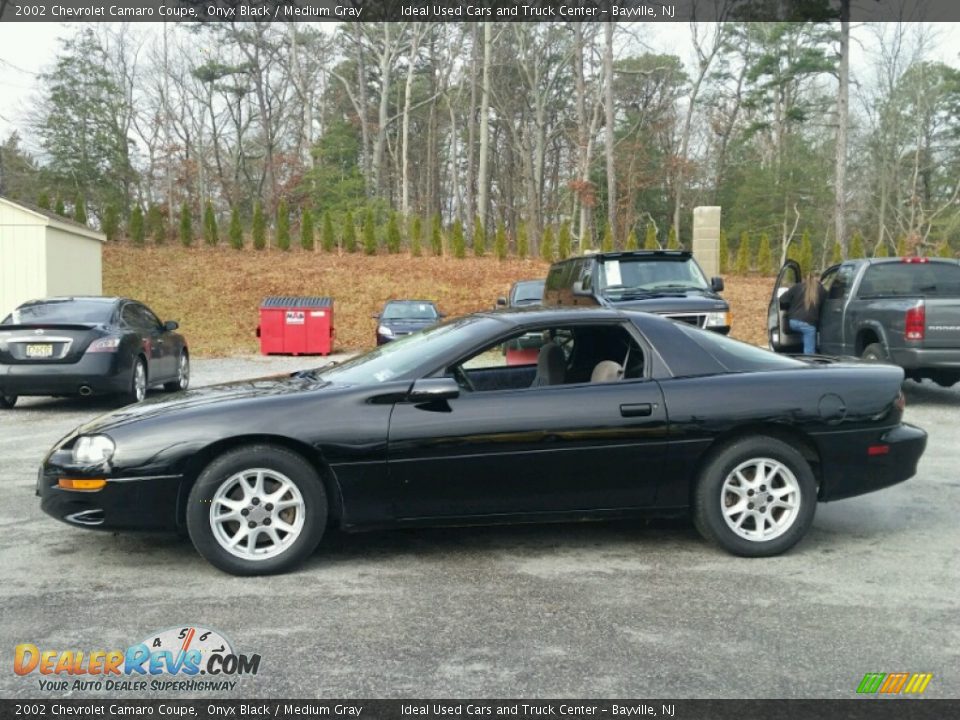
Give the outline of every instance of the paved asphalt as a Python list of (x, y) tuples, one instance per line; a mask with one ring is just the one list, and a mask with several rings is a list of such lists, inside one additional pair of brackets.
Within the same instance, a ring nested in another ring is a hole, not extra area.
[[(931, 433), (917, 478), (879, 493), (819, 507), (810, 536), (790, 554), (774, 559), (738, 560), (706, 545), (686, 522), (620, 523), (398, 531), (328, 536), (306, 567), (282, 577), (243, 579), (224, 575), (200, 559), (188, 541), (170, 536), (85, 532), (42, 515), (33, 492), (37, 465), (50, 445), (84, 419), (111, 407), (100, 401), (31, 399), (0, 415), (0, 482), (6, 499), (0, 506), (0, 697), (63, 697), (39, 691), (37, 674), (18, 678), (11, 670), (14, 645), (30, 641), (43, 649), (123, 649), (157, 630), (194, 624), (215, 628), (232, 640), (236, 651), (262, 655), (259, 675), (244, 677), (231, 697), (631, 697), (635, 698), (746, 697), (851, 697), (864, 672), (933, 672), (928, 697), (960, 697), (960, 521), (960, 391), (907, 383), (907, 419)], [(194, 384), (267, 374), (311, 365), (309, 358), (195, 360)], [(67, 697), (95, 697), (96, 693), (70, 692)]]

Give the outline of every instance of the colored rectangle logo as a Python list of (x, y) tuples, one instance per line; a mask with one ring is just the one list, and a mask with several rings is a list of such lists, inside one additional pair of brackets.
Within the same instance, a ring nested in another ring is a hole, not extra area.
[(897, 672), (893, 673), (866, 673), (856, 689), (857, 694), (906, 695), (916, 695), (923, 694), (933, 677), (933, 673), (918, 673)]

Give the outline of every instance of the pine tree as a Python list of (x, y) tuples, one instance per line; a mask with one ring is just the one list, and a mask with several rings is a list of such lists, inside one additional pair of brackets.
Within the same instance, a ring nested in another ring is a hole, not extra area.
[(146, 220), (147, 232), (155, 244), (159, 245), (164, 244), (167, 238), (168, 232), (166, 221), (163, 213), (160, 207), (156, 205), (151, 205), (148, 210)]
[(322, 233), (321, 244), (324, 251), (329, 253), (334, 251), (336, 244), (336, 239), (329, 211), (325, 211), (323, 215), (322, 226)]
[(41, 192), (38, 198), (37, 205), (42, 209), (46, 210), (50, 210), (51, 201), (48, 192)]
[(674, 226), (671, 226), (668, 236), (667, 249), (670, 250), (675, 250), (680, 249), (680, 245), (678, 241), (676, 229)]
[(498, 260), (502, 260), (506, 259), (507, 253), (507, 240), (506, 231), (503, 223), (501, 220), (497, 226), (495, 237), (495, 254)]
[(229, 240), (230, 244), (234, 249), (241, 250), (244, 245), (243, 231), (238, 207), (234, 206), (231, 211), (231, 216), (229, 228)]
[(944, 239), (942, 243), (938, 246), (937, 251), (937, 257), (944, 258), (953, 258), (953, 253), (948, 240)]
[(266, 222), (261, 204), (258, 200), (254, 206), (252, 222), (252, 232), (253, 246), (255, 250), (263, 250), (266, 246)]
[(835, 242), (833, 248), (831, 259), (831, 265), (841, 264), (843, 260), (842, 254), (842, 250), (841, 246), (839, 242)]
[(643, 241), (643, 250), (660, 250), (660, 243), (657, 242), (657, 230), (653, 225), (653, 223), (648, 222), (646, 231), (644, 232)]
[(74, 205), (74, 215), (73, 219), (79, 224), (86, 225), (87, 221), (87, 216), (84, 199), (82, 195), (78, 194), (75, 198)]
[(721, 274), (729, 271), (729, 243), (725, 230), (721, 229), (719, 235), (719, 266)]
[(422, 253), (422, 218), (418, 215), (414, 215), (411, 221), (410, 228), (410, 252), (413, 257), (419, 257)]
[(521, 259), (525, 259), (529, 253), (529, 241), (525, 222), (521, 220), (518, 225), (516, 239), (516, 250), (517, 256)]
[(811, 241), (809, 231), (805, 230), (802, 235), (799, 254), (799, 260), (802, 273), (805, 276), (813, 270), (813, 250)]
[(66, 212), (64, 202), (61, 197), (57, 197), (54, 212), (58, 215), (62, 217), (66, 217)]
[(907, 239), (905, 235), (901, 235), (897, 238), (896, 245), (896, 255), (899, 257), (905, 257), (908, 255), (907, 244)]
[[(128, 228), (128, 235), (131, 242), (135, 245), (143, 245), (145, 240), (145, 234), (144, 218), (139, 204), (135, 204), (131, 212)], [(106, 233), (106, 219), (105, 221), (104, 228)]]
[(637, 236), (634, 229), (631, 228), (627, 238), (625, 246), (625, 250), (631, 251), (639, 249), (639, 244)]
[(355, 253), (357, 250), (356, 229), (354, 219), (352, 214), (349, 210), (345, 217), (342, 239), (344, 250), (349, 253)]
[(396, 212), (391, 212), (389, 216), (386, 241), (388, 254), (396, 254), (400, 252), (402, 243), (402, 239)]
[(875, 246), (874, 253), (874, 257), (889, 257), (889, 251), (885, 242), (881, 241)]
[(541, 240), (540, 252), (543, 260), (549, 263), (553, 262), (554, 256), (554, 237), (552, 227), (548, 225)]
[[(101, 228), (108, 242), (115, 242), (118, 238), (120, 227), (120, 216), (116, 204), (110, 203), (105, 207), (101, 223)], [(140, 240), (138, 244), (142, 244), (143, 240), (143, 217), (138, 204), (134, 208), (139, 216), (140, 228)], [(131, 224), (133, 220), (133, 216), (131, 214)]]
[(300, 240), (301, 248), (308, 251), (313, 251), (315, 247), (315, 232), (312, 212), (309, 207), (304, 207), (301, 214), (300, 231)]
[(571, 232), (569, 222), (565, 221), (561, 226), (559, 233), (557, 248), (557, 260), (563, 260), (570, 256), (571, 244)]
[(439, 213), (435, 213), (432, 218), (431, 237), (431, 250), (434, 256), (439, 256), (443, 254), (443, 239), (441, 218)]
[(460, 259), (465, 258), (466, 254), (465, 241), (462, 224), (457, 218), (452, 225), (451, 234), (451, 244), (454, 257)]
[(362, 230), (364, 251), (365, 255), (376, 255), (378, 246), (376, 235), (376, 229), (373, 211), (367, 207), (364, 217)]
[(486, 247), (486, 233), (482, 222), (478, 216), (474, 218), (473, 237), (472, 243), (474, 255), (481, 258), (485, 253)]
[(601, 242), (601, 250), (604, 252), (609, 252), (614, 250), (614, 243), (612, 229), (608, 223), (604, 230)]
[(858, 229), (853, 235), (850, 246), (850, 258), (853, 259), (861, 258), (865, 257), (864, 240)]
[(187, 202), (183, 202), (181, 209), (179, 231), (180, 242), (184, 246), (192, 246), (193, 238), (192, 217), (190, 208)]
[(203, 220), (203, 229), (204, 239), (207, 245), (214, 246), (218, 244), (219, 240), (219, 232), (215, 213), (211, 200), (206, 201)]
[(751, 268), (752, 261), (751, 242), (748, 234), (745, 230), (741, 234), (738, 246), (735, 264), (735, 273), (739, 275), (744, 275), (748, 274)]
[(276, 216), (276, 246), (283, 251), (288, 251), (290, 248), (290, 228), (289, 207), (286, 199), (284, 198), (279, 201)]
[(766, 275), (772, 272), (772, 256), (770, 239), (768, 233), (762, 233), (757, 254), (757, 269), (761, 275)]

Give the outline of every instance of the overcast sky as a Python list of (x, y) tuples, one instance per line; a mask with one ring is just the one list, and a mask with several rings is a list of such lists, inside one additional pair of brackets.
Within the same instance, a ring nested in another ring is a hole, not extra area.
[[(38, 74), (51, 66), (59, 46), (59, 38), (71, 35), (78, 23), (2, 23), (0, 27), (0, 122), (0, 139), (5, 139), (14, 129), (19, 129), (22, 135), (27, 136), (26, 113), (38, 89)], [(631, 24), (639, 37), (648, 44), (653, 51), (677, 53), (686, 63), (691, 64), (692, 48), (688, 23), (671, 23)], [(960, 23), (939, 23), (936, 30), (937, 42), (930, 59), (942, 61), (955, 67), (960, 67)], [(854, 76), (865, 67), (865, 55), (872, 43), (872, 35), (866, 27), (854, 27), (852, 31), (851, 65)], [(136, 30), (148, 32), (160, 27), (160, 23), (137, 23)], [(27, 147), (34, 146), (28, 137)]]

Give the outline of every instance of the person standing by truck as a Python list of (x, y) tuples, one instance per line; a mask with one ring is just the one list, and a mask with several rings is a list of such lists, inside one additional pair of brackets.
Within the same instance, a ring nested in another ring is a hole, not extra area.
[(820, 282), (816, 272), (809, 272), (804, 280), (788, 289), (779, 300), (780, 307), (786, 310), (790, 330), (800, 334), (803, 339), (803, 354), (807, 355), (816, 354), (817, 330), (819, 326), (820, 309), (826, 293)]

